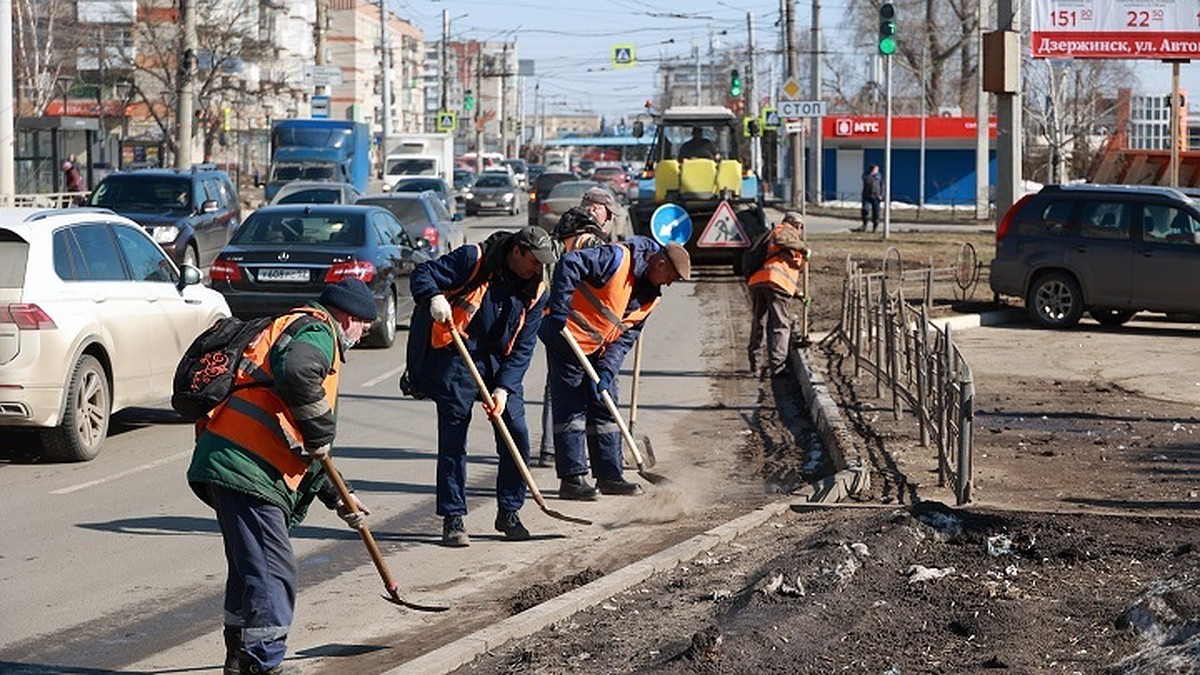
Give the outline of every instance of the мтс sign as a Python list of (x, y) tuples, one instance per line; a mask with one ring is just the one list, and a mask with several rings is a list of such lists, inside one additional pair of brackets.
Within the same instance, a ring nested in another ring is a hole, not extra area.
[(1036, 58), (1179, 59), (1192, 59), (1200, 56), (1200, 18), (1195, 1), (1162, 2), (1155, 0), (1033, 0), (1030, 39), (1031, 55)]

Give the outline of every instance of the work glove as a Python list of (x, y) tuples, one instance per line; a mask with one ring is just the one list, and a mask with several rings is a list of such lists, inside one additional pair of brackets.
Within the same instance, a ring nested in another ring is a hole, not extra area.
[(339, 498), (335, 510), (338, 516), (352, 528), (357, 530), (362, 528), (366, 522), (366, 517), (370, 515), (370, 511), (362, 501), (353, 492), (350, 495), (352, 501), (353, 509)]
[(589, 381), (592, 385), (593, 395), (597, 401), (604, 401), (601, 392), (606, 391), (611, 392), (614, 380), (614, 374), (606, 370), (598, 371), (599, 381)]
[(444, 295), (439, 294), (432, 297), (430, 301), (430, 312), (433, 319), (437, 322), (442, 323), (450, 321), (452, 317), (452, 312), (450, 304)]
[(489, 408), (485, 405), (485, 409), (490, 418), (499, 418), (504, 412), (509, 394), (507, 390), (498, 386), (490, 393), (494, 404), (494, 408)]
[(318, 461), (322, 461), (328, 458), (330, 453), (331, 448), (331, 444), (325, 444), (316, 448), (305, 447), (304, 452), (311, 459)]

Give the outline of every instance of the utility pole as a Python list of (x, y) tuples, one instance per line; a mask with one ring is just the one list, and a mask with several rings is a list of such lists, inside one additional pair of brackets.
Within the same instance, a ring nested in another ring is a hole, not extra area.
[(387, 0), (380, 0), (381, 46), (381, 62), (382, 66), (381, 83), (382, 106), (381, 111), (381, 147), (380, 151), (381, 163), (386, 161), (385, 157), (388, 140), (392, 133), (391, 124), (392, 70), (390, 40), (388, 22)]
[(13, 73), (12, 56), (12, 19), (13, 7), (12, 0), (0, 0), (0, 205), (13, 205), (15, 193)]
[[(316, 0), (315, 9), (314, 37), (315, 49), (315, 65), (320, 66), (325, 65), (327, 48), (326, 41), (326, 29), (328, 22), (329, 0)], [(325, 95), (325, 85), (319, 84), (315, 86), (315, 95)], [(382, 5), (385, 0), (380, 0)]]
[[(755, 86), (756, 78), (753, 14), (748, 11), (746, 15), (748, 35), (748, 67), (745, 80), (745, 94), (748, 105), (747, 110), (748, 115), (752, 117), (759, 117), (759, 108)], [(760, 125), (759, 133), (751, 137), (751, 167), (756, 177), (761, 178), (762, 174), (761, 159), (761, 148), (762, 130)]]
[(695, 62), (695, 85), (696, 105), (702, 105), (701, 94), (701, 65), (700, 52), (698, 44), (693, 44), (693, 50)]
[(180, 90), (177, 102), (177, 139), (176, 168), (189, 168), (193, 162), (192, 137), (193, 133), (195, 85), (194, 71), (198, 50), (196, 3), (200, 0), (180, 0), (183, 24), (184, 49), (179, 70)]
[[(812, 53), (810, 66), (811, 88), (813, 102), (822, 100), (821, 62), (820, 0), (812, 0), (812, 26), (811, 31)], [(808, 175), (810, 187), (810, 193), (818, 205), (822, 200), (822, 178), (823, 168), (822, 145), (822, 118), (813, 118), (816, 127), (811, 135), (810, 158), (810, 165)]]
[(507, 91), (508, 63), (508, 46), (507, 38), (503, 45), (502, 56), (499, 75), (500, 79), (499, 96), (499, 101), (497, 107), (497, 120), (499, 124), (499, 150), (502, 155), (508, 158), (507, 133), (505, 102)]
[[(803, 189), (804, 180), (803, 149), (801, 136), (797, 134), (789, 134), (790, 148), (792, 156), (792, 173), (790, 187), (790, 204), (794, 207), (799, 208), (803, 211), (805, 203)], [(785, 11), (787, 67), (788, 78), (794, 80), (798, 75), (799, 70), (793, 4), (790, 0), (784, 3)]]
[[(976, 175), (975, 216), (977, 220), (987, 220), (989, 216), (989, 142), (988, 105), (987, 94), (983, 89), (984, 70), (982, 66), (984, 45), (984, 17), (983, 2), (977, 4), (976, 15), (978, 27), (978, 64), (976, 81), (976, 118), (977, 122), (976, 139), (976, 154), (975, 171)], [(923, 191), (924, 185), (920, 185)]]
[[(997, 94), (997, 113), (998, 121), (997, 154), (996, 213), (1000, 219), (1015, 202), (1017, 192), (1021, 187), (1021, 161), (1022, 109), (1020, 71), (1018, 66), (1016, 80), (1013, 84), (1014, 94)], [(1019, 33), (1021, 25), (1021, 3), (1016, 0), (998, 0), (996, 30)], [(1019, 36), (1016, 41), (1019, 51)]]
[(483, 66), (482, 43), (474, 42), (476, 51), (475, 86), (476, 98), (474, 108), (474, 118), (475, 130), (476, 174), (481, 174), (483, 167), (483, 150), (484, 122), (482, 114), (482, 72)]
[(448, 94), (450, 80), (450, 70), (448, 58), (448, 41), (450, 33), (450, 17), (448, 9), (444, 9), (442, 15), (442, 39), (440, 47), (441, 85), (439, 111), (449, 111)]

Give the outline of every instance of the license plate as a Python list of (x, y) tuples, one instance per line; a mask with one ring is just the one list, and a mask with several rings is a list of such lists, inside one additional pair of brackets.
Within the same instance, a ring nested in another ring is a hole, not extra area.
[(496, 202), (492, 201), (481, 201), (480, 204), (481, 207), (494, 207), (496, 206)]
[(264, 282), (306, 282), (310, 279), (308, 270), (304, 269), (272, 268), (266, 268), (259, 271), (258, 276), (258, 280)]

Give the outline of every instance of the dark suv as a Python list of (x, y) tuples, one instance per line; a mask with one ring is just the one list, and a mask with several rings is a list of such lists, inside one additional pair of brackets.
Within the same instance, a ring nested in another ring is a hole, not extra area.
[(189, 264), (199, 267), (207, 266), (225, 245), (240, 222), (240, 206), (235, 189), (228, 175), (211, 165), (195, 165), (190, 170), (148, 169), (110, 174), (104, 179), (92, 194), (89, 205), (110, 209), (142, 225), (178, 265)]
[(1047, 328), (1072, 327), (1086, 310), (1101, 324), (1113, 326), (1124, 324), (1138, 311), (1190, 314), (1200, 313), (1200, 294), (1194, 282), (1200, 275), (1200, 207), (1180, 190), (1160, 187), (1111, 185), (1051, 185), (1021, 199), (1005, 215), (996, 228), (996, 255), (990, 266), (990, 285), (995, 294), (1022, 297), (1034, 321)]

